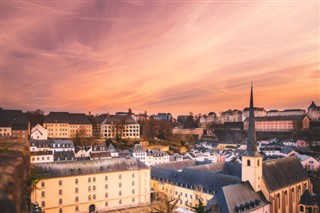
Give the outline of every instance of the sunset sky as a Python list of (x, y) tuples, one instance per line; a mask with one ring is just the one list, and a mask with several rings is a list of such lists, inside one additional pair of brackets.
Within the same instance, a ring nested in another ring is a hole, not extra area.
[(319, 1), (190, 1), (72, 1), (12, 1), (1, 0), (1, 107), (7, 109), (34, 110), (40, 108), (46, 112), (57, 111), (104, 113), (108, 112), (127, 111), (129, 107), (136, 113), (143, 113), (146, 109), (148, 113), (169, 112), (176, 116), (177, 114), (219, 112), (230, 109), (242, 109), (249, 105), (250, 81), (254, 82), (255, 105), (266, 109), (307, 108), (313, 100), (320, 106), (320, 5)]

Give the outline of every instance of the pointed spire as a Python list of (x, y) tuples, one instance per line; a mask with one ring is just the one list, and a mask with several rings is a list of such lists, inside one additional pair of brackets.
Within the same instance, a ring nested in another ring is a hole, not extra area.
[(255, 123), (254, 112), (253, 95), (253, 84), (251, 80), (251, 86), (250, 103), (249, 120), (248, 132), (248, 136), (247, 149), (248, 155), (255, 155), (256, 151), (257, 153), (256, 138)]

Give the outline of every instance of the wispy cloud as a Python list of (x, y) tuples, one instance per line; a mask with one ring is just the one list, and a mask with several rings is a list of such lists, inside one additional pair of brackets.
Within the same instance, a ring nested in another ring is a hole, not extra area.
[(42, 107), (45, 111), (56, 110), (106, 112), (125, 110), (130, 107), (139, 112), (146, 110), (153, 112), (161, 111), (177, 113), (220, 111), (230, 108), (241, 108), (247, 106), (249, 84), (252, 79), (255, 83), (256, 104), (267, 108), (305, 108), (312, 99), (320, 102), (320, 80), (319, 76), (320, 44), (319, 2), (267, 2), (163, 2), (159, 1), (125, 2), (103, 1), (56, 2), (52, 1), (19, 2), (3, 1), (2, 6), (2, 61), (1, 70), (3, 78), (2, 87), (3, 100), (2, 107), (29, 110)]

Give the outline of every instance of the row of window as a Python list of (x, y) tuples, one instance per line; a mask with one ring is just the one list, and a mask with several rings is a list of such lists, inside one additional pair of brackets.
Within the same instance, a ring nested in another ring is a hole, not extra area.
[[(88, 177), (88, 181), (90, 184), (91, 180), (92, 182), (96, 182), (96, 177)], [(58, 180), (60, 181), (58, 182), (59, 186), (62, 186), (62, 180)], [(45, 182), (41, 182), (41, 187), (45, 187)], [(79, 182), (80, 181), (76, 178), (75, 180), (75, 184), (78, 184)], [(122, 179), (122, 175), (120, 173), (118, 177), (120, 179)], [(105, 176), (105, 181), (108, 181), (108, 176)], [(132, 178), (136, 177), (135, 176), (134, 172), (133, 174), (132, 172)], [(133, 180), (132, 185), (136, 184), (135, 183)], [(108, 185), (109, 184), (105, 184), (106, 189)], [(121, 187), (121, 183), (119, 183), (120, 188)], [(95, 190), (95, 186), (93, 186), (94, 191)], [(91, 187), (90, 185), (89, 187)]]
[[(88, 201), (93, 200), (91, 199), (96, 200), (96, 195), (94, 194), (91, 198), (91, 195), (88, 195)], [(46, 207), (45, 201), (42, 201), (41, 203), (41, 207)], [(75, 198), (75, 203), (78, 203), (79, 202), (79, 198), (77, 195)], [(59, 205), (63, 205), (63, 200), (61, 199), (59, 199)], [(105, 204), (106, 208), (108, 205), (108, 201), (106, 201)], [(76, 206), (75, 209), (77, 211), (79, 210), (78, 206)], [(120, 204), (122, 204), (122, 200), (120, 198), (119, 203)], [(135, 202), (135, 198), (130, 199), (133, 201), (131, 202)], [(62, 212), (62, 208), (61, 209), (60, 207), (59, 212)], [(106, 197), (107, 199), (108, 195), (106, 192)], [(42, 212), (44, 213), (44, 211)]]
[[(32, 158), (32, 162), (35, 161), (35, 158), (38, 162), (40, 159), (40, 157), (35, 157), (37, 158), (33, 157)], [(41, 160), (44, 161), (45, 159), (45, 157), (41, 157)], [(46, 157), (46, 160), (50, 160), (50, 157)]]
[[(122, 136), (127, 136), (125, 137), (134, 136), (139, 136), (139, 133), (132, 133), (128, 134), (122, 134)], [(117, 135), (113, 134), (104, 134), (105, 137), (108, 137), (106, 136), (110, 137), (114, 137)]]

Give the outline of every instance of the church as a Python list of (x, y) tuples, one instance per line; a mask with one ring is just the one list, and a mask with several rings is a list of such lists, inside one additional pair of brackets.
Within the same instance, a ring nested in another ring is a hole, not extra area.
[(306, 172), (299, 161), (296, 157), (290, 157), (264, 161), (261, 154), (257, 150), (255, 123), (253, 97), (253, 89), (251, 85), (250, 104), (249, 121), (247, 143), (247, 152), (242, 156), (241, 173), (241, 183), (222, 187), (212, 199), (207, 203), (207, 210), (211, 209), (211, 212), (217, 212), (221, 213), (230, 212), (240, 212), (283, 213), (319, 213), (319, 207), (316, 202), (312, 199), (312, 185)]

